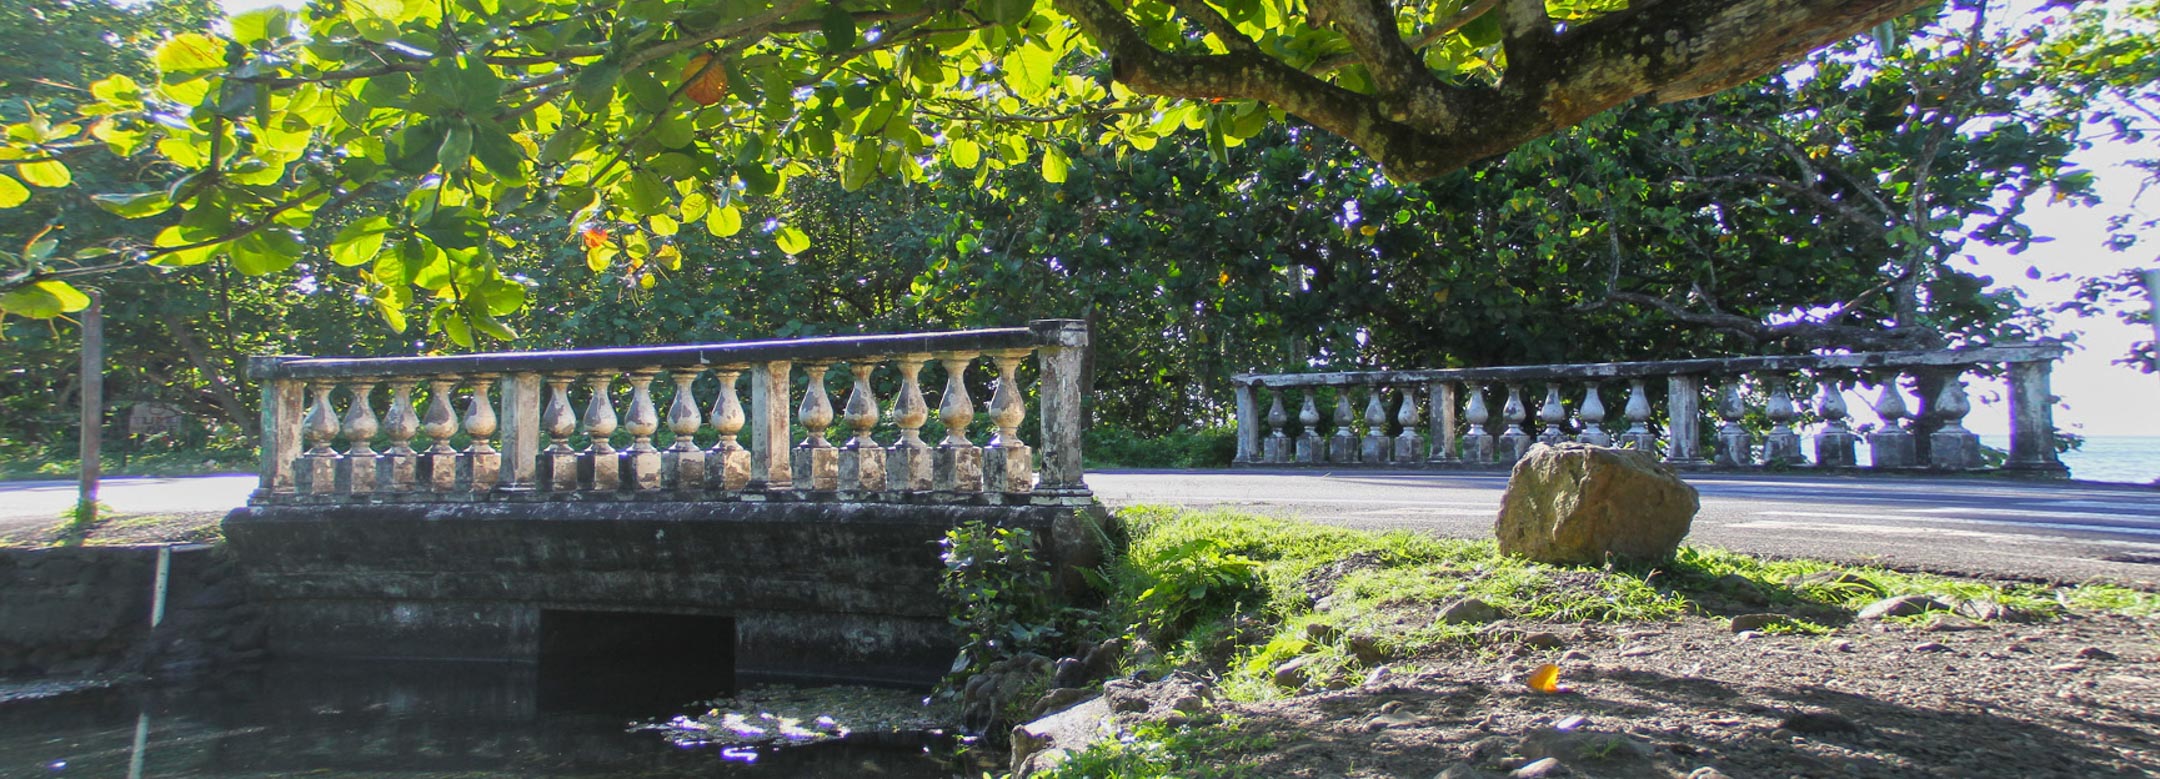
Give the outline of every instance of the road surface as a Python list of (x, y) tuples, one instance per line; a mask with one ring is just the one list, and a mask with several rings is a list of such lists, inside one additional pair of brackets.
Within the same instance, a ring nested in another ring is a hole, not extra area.
[[(1991, 479), (1685, 474), (1701, 495), (1701, 506), (1688, 542), (1755, 554), (1859, 561), (1951, 572), (1978, 572), (2070, 580), (2104, 577), (2137, 582), (2160, 582), (2160, 489), (2087, 483), (2035, 483)], [(1230, 471), (1092, 471), (1087, 479), (1100, 498), (1112, 507), (1147, 504), (1249, 511), (1369, 529), (1406, 529), (1464, 538), (1489, 538), (1507, 476), (1495, 473), (1234, 470)]]
[[(1687, 474), (1703, 497), (1689, 542), (1756, 554), (1838, 559), (1957, 572), (1978, 572), (2073, 580), (2101, 577), (2160, 584), (2160, 489), (2086, 483), (2035, 483), (1985, 479)], [(1113, 507), (1144, 504), (1233, 509), (1364, 528), (1407, 529), (1465, 538), (1489, 537), (1506, 476), (1496, 473), (1236, 471), (1096, 471), (1087, 478), (1102, 500)], [(118, 512), (134, 514), (220, 512), (242, 504), (257, 480), (251, 475), (180, 478), (113, 478), (103, 483), (102, 500)], [(0, 528), (53, 521), (74, 502), (74, 482), (0, 482)]]

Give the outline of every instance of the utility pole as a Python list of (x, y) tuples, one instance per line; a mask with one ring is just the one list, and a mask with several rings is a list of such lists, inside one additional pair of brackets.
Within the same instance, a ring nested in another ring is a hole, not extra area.
[(103, 378), (101, 292), (91, 289), (89, 305), (82, 314), (81, 383), (80, 477), (79, 494), (74, 523), (77, 527), (86, 528), (96, 522), (99, 479), (101, 474), (100, 449), (103, 419)]

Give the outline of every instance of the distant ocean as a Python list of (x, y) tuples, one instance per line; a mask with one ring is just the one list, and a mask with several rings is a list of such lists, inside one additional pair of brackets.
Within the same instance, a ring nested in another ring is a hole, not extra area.
[(2065, 453), (2061, 459), (2070, 468), (2073, 478), (2081, 480), (2149, 484), (2160, 478), (2160, 436), (2087, 436), (2081, 449)]

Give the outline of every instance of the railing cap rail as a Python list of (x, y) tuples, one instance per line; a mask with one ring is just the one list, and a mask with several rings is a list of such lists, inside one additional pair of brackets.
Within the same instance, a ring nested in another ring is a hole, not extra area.
[(250, 359), (249, 376), (258, 379), (312, 379), (488, 373), (539, 373), (702, 365), (748, 364), (781, 360), (832, 361), (908, 354), (1044, 347), (1079, 347), (1087, 345), (1086, 324), (1079, 320), (1037, 320), (1028, 326), (940, 332), (829, 336), (740, 342), (410, 357), (343, 358), (263, 356)]
[(1235, 385), (1276, 387), (1339, 386), (1377, 384), (1397, 385), (1439, 381), (1530, 381), (1548, 379), (1593, 379), (1706, 374), (1724, 374), (1830, 368), (1857, 369), (1942, 367), (1980, 364), (2042, 362), (2061, 358), (2068, 350), (2060, 341), (2045, 339), (2035, 342), (1955, 349), (1688, 359), (1659, 361), (1562, 364), (1450, 369), (1356, 371), (1287, 374), (1237, 374), (1230, 377)]

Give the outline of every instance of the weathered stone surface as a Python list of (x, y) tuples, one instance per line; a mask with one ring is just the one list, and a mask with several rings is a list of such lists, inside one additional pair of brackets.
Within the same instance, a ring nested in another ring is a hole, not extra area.
[(1460, 600), (1446, 606), (1437, 614), (1439, 621), (1460, 624), (1479, 624), (1495, 621), (1502, 616), (1498, 609), (1475, 597)]
[(1495, 528), (1501, 551), (1552, 564), (1598, 564), (1610, 557), (1641, 561), (1668, 560), (1687, 533), (1699, 505), (1696, 491), (1653, 457), (1640, 451), (1571, 444), (1534, 447), (1513, 469)]
[(1863, 620), (1877, 620), (1889, 617), (1899, 617), (1916, 615), (1930, 611), (1949, 610), (1951, 606), (1929, 595), (1901, 595), (1875, 601), (1862, 609), (1857, 616)]
[(1020, 779), (1038, 774), (1064, 761), (1068, 755), (1104, 738), (1115, 737), (1116, 725), (1108, 704), (1103, 698), (1098, 697), (1073, 707), (1014, 728), (1011, 737), (1012, 756), (1011, 769), (1014, 776)]

